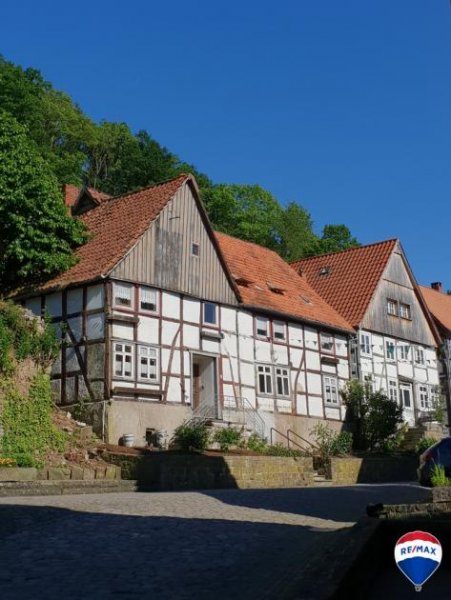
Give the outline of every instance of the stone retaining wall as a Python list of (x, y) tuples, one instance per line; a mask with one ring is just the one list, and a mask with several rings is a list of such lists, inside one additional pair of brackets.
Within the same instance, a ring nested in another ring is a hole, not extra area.
[(109, 480), (120, 479), (121, 475), (120, 468), (114, 465), (100, 465), (93, 468), (85, 468), (76, 466), (58, 467), (47, 467), (43, 469), (16, 467), (0, 467), (0, 482), (17, 482), (43, 480), (59, 481), (60, 480), (75, 480), (79, 481), (88, 480), (100, 480), (105, 479)]
[(120, 467), (124, 479), (137, 480), (141, 488), (157, 490), (205, 489), (228, 488), (287, 488), (307, 486), (313, 484), (313, 464), (311, 458), (299, 458), (225, 455), (221, 456), (156, 453), (151, 455), (135, 456), (120, 454), (104, 453), (103, 458)]
[(334, 484), (349, 485), (357, 483), (385, 483), (407, 481), (414, 481), (417, 479), (416, 470), (418, 466), (418, 458), (413, 455), (401, 456), (347, 457), (342, 458), (336, 457), (331, 458), (329, 467), (326, 470), (326, 477), (332, 480)]

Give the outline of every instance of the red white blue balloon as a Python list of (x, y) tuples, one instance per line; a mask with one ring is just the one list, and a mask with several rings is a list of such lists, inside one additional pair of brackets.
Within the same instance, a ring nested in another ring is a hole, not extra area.
[(423, 585), (434, 573), (440, 565), (442, 558), (442, 547), (439, 541), (436, 537), (429, 533), (421, 531), (415, 531), (404, 534), (397, 542), (395, 548), (395, 560), (399, 568), (404, 575), (415, 587), (416, 591), (420, 591)]

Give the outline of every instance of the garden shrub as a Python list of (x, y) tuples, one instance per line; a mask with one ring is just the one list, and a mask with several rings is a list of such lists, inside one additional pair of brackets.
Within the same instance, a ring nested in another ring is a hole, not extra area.
[(213, 436), (213, 440), (219, 444), (221, 451), (226, 452), (233, 446), (237, 446), (240, 444), (242, 437), (242, 431), (231, 427), (223, 428), (217, 430)]
[(445, 469), (443, 466), (435, 464), (433, 468), (431, 478), (431, 483), (433, 487), (447, 487), (451, 486), (451, 479), (445, 476)]
[(207, 427), (204, 423), (196, 423), (186, 422), (175, 429), (172, 444), (184, 451), (190, 451), (195, 450), (202, 451), (206, 449), (208, 445), (210, 437), (210, 433)]
[(49, 377), (44, 372), (38, 372), (31, 381), (28, 395), (23, 395), (18, 392), (11, 383), (3, 385), (5, 396), (0, 417), (0, 421), (3, 431), (0, 441), (1, 452), (3, 456), (15, 460), (18, 466), (29, 466), (42, 467), (46, 452), (54, 451), (63, 452), (65, 447), (66, 436), (56, 428), (52, 421), (53, 404)]
[(425, 437), (420, 440), (417, 444), (415, 449), (418, 454), (421, 454), (427, 450), (428, 448), (437, 443), (438, 440), (434, 438), (430, 437)]
[(247, 441), (247, 448), (252, 451), (260, 453), (264, 453), (267, 447), (268, 443), (266, 438), (263, 438), (254, 432), (249, 437)]
[(344, 431), (336, 432), (330, 428), (326, 423), (317, 423), (311, 431), (314, 437), (315, 443), (318, 449), (321, 458), (323, 462), (327, 462), (331, 456), (343, 456), (351, 454), (353, 438), (352, 433)]

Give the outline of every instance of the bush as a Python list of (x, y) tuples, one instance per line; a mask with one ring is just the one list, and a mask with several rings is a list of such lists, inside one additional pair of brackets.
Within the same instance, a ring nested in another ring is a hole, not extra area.
[(267, 442), (266, 438), (263, 438), (256, 433), (252, 433), (249, 437), (247, 441), (247, 449), (260, 453), (264, 453), (267, 447)]
[(451, 480), (445, 474), (445, 469), (443, 466), (435, 464), (432, 471), (431, 482), (433, 487), (446, 487), (451, 486)]
[(306, 453), (299, 450), (288, 448), (281, 443), (277, 443), (277, 444), (266, 446), (263, 453), (269, 456), (292, 457), (298, 457), (305, 456)]
[(52, 421), (52, 411), (53, 407), (49, 377), (41, 372), (34, 377), (31, 383), (28, 395), (23, 397), (12, 385), (4, 386), (5, 398), (0, 420), (4, 432), (0, 440), (1, 449), (3, 455), (15, 460), (18, 466), (32, 466), (39, 467), (43, 466), (46, 453), (50, 451), (63, 452), (66, 441), (66, 436), (56, 428)]
[(434, 438), (429, 437), (425, 437), (420, 440), (417, 444), (415, 449), (418, 454), (422, 454), (424, 452), (438, 441)]
[(216, 431), (214, 435), (213, 440), (219, 444), (221, 451), (226, 452), (233, 446), (239, 445), (242, 438), (242, 433), (240, 430), (230, 427), (222, 428)]
[(349, 417), (355, 424), (356, 434), (354, 439), (356, 448), (363, 450), (383, 449), (387, 442), (392, 439), (396, 439), (399, 424), (402, 423), (402, 408), (394, 401), (390, 399), (381, 391), (373, 392), (370, 380), (363, 384), (357, 380), (351, 380), (347, 385), (343, 393), (344, 400), (349, 410)]
[(181, 425), (175, 430), (172, 443), (184, 451), (194, 451), (192, 450), (204, 451), (208, 446), (210, 435), (209, 431), (206, 425), (202, 423), (194, 423), (186, 422)]
[(351, 452), (353, 438), (352, 433), (343, 431), (338, 433), (334, 431), (325, 423), (318, 423), (311, 431), (315, 440), (315, 444), (318, 448), (321, 459), (325, 462), (329, 460), (331, 456), (342, 456), (349, 455)]

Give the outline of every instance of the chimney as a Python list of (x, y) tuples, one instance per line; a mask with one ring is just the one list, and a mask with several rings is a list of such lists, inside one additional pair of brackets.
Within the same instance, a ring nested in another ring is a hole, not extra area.
[(434, 282), (432, 283), (431, 284), (431, 288), (439, 292), (443, 292), (442, 286), (442, 282)]

